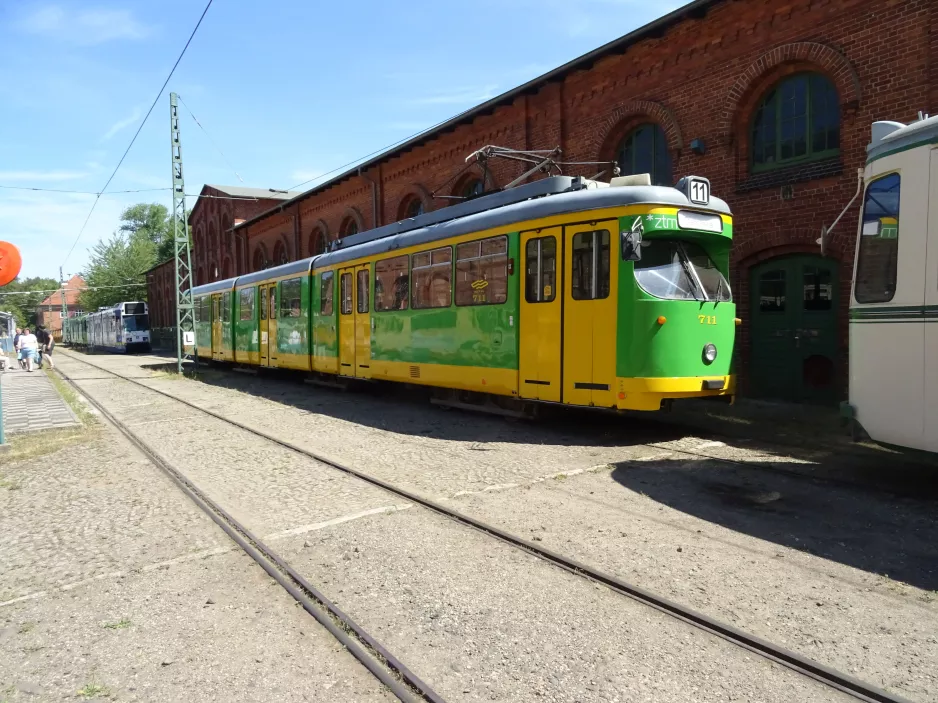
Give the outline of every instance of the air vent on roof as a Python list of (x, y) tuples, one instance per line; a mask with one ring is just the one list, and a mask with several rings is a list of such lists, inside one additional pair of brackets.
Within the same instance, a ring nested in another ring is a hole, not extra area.
[(610, 180), (610, 185), (614, 187), (627, 186), (651, 186), (651, 176), (647, 173), (616, 177), (615, 177)]

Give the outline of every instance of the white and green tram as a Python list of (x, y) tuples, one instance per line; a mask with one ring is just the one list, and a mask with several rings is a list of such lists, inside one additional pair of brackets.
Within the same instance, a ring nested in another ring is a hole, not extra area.
[(855, 422), (876, 442), (938, 453), (938, 117), (920, 116), (920, 120), (908, 125), (887, 121), (873, 123), (864, 178), (865, 188), (859, 224), (849, 322), (849, 401), (845, 409)]

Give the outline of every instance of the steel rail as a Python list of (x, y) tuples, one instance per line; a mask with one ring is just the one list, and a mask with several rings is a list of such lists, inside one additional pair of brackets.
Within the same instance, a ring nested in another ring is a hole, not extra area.
[(604, 585), (612, 590), (772, 661), (860, 700), (872, 703), (912, 703), (908, 699), (880, 688), (803, 656), (793, 651), (699, 612), (639, 586), (627, 582), (561, 554), (483, 522), (433, 500), (394, 485), (323, 455), (300, 447), (290, 442), (163, 391), (90, 362), (72, 357), (92, 367), (163, 396), (299, 454), (317, 461), (485, 534), (489, 535), (583, 578)]
[[(91, 404), (155, 465), (171, 478), (182, 491), (217, 524), (244, 551), (257, 563), (384, 685), (400, 700), (406, 703), (425, 701), (432, 703), (444, 703), (444, 699), (350, 617), (340, 609), (252, 532), (200, 489), (180, 470), (161, 456), (108, 410), (85, 389), (77, 385), (82, 379), (73, 379), (60, 369), (55, 370)], [(83, 362), (129, 382), (138, 382), (87, 362)]]

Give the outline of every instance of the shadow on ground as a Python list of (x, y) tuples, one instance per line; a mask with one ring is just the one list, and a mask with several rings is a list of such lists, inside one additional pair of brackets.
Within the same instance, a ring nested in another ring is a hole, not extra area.
[(888, 496), (841, 486), (831, 486), (797, 477), (748, 470), (744, 467), (704, 460), (685, 461), (625, 462), (616, 465), (611, 475), (615, 482), (674, 509), (729, 529), (932, 591), (938, 590), (938, 526), (933, 503), (909, 497)]
[[(773, 445), (751, 437), (718, 437), (730, 448), (794, 457), (805, 463), (774, 464), (742, 458), (732, 462), (707, 457), (705, 451), (681, 461), (681, 453), (666, 461), (621, 461), (611, 474), (616, 482), (677, 510), (727, 528), (931, 590), (938, 590), (938, 524), (934, 516), (934, 499), (938, 497), (937, 464), (903, 466), (901, 456), (843, 456), (839, 452)], [(520, 421), (429, 406), (426, 391), (383, 384), (368, 385), (349, 391), (307, 385), (298, 376), (279, 372), (255, 375), (203, 367), (199, 375), (200, 382), (245, 393), (310, 412), (390, 432), (481, 444), (490, 442), (614, 449), (674, 441), (690, 435), (706, 438), (707, 434), (662, 420), (564, 408), (553, 409), (538, 421)], [(157, 364), (146, 367), (158, 371), (173, 370), (175, 365)]]

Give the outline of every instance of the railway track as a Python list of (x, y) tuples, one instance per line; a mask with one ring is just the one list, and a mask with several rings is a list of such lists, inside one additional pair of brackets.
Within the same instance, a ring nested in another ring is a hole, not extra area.
[[(305, 457), (318, 462), (525, 552), (584, 579), (594, 582), (699, 629), (862, 701), (882, 703), (910, 703), (906, 699), (819, 663), (790, 650), (675, 602), (656, 593), (593, 568), (572, 558), (526, 540), (521, 537), (471, 517), (450, 507), (248, 425), (71, 354), (63, 355), (123, 381), (164, 397)], [(58, 366), (57, 371), (156, 465), (162, 470), (248, 554), (402, 701), (442, 701), (441, 697), (279, 556), (194, 484), (185, 474), (162, 457)], [(738, 462), (713, 456), (716, 461)], [(684, 450), (667, 449), (676, 453)]]

